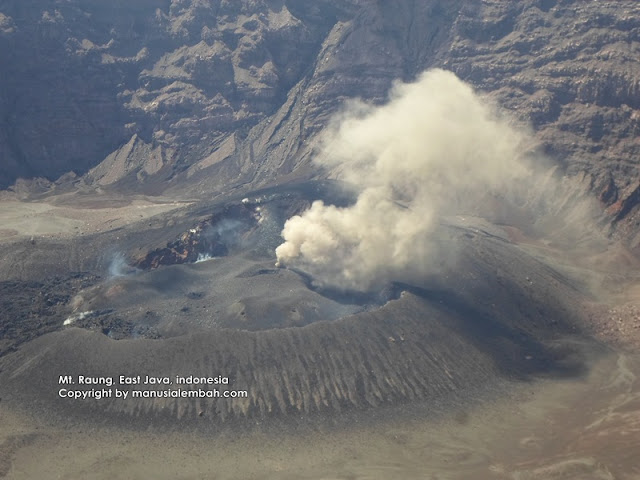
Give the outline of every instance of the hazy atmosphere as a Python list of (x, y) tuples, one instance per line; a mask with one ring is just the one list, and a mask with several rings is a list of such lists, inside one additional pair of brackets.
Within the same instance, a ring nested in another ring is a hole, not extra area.
[(640, 478), (640, 356), (640, 156), (640, 7), (636, 1), (525, 0), (380, 1), (152, 0), (103, 2), (95, 0), (0, 1), (0, 334), (0, 479), (140, 479), (411, 479), (564, 480)]

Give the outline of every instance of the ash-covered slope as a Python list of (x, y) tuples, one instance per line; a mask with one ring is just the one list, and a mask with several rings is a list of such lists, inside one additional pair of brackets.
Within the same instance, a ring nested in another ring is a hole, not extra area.
[(0, 185), (7, 186), (18, 177), (45, 176), (53, 180), (70, 169), (81, 175), (96, 167), (80, 182), (103, 187), (111, 185), (154, 193), (168, 190), (200, 195), (241, 186), (255, 187), (281, 179), (315, 175), (307, 160), (314, 137), (346, 99), (357, 97), (376, 103), (383, 101), (393, 79), (411, 80), (428, 67), (448, 68), (534, 125), (545, 148), (573, 174), (585, 174), (584, 182), (609, 208), (610, 218), (624, 226), (623, 231), (631, 235), (637, 196), (636, 168), (638, 121), (638, 60), (639, 8), (636, 1), (588, 2), (566, 0), (414, 2), (348, 1), (260, 1), (150, 0), (138, 2), (56, 1), (39, 0), (31, 3), (0, 1), (0, 57), (6, 73), (0, 80)]

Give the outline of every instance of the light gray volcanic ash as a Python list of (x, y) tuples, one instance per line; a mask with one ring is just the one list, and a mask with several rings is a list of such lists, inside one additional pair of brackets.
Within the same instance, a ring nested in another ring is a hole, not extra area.
[(387, 105), (375, 108), (359, 102), (351, 104), (325, 137), (323, 150), (317, 159), (318, 163), (330, 169), (341, 179), (359, 186), (361, 192), (355, 204), (347, 208), (339, 208), (316, 201), (308, 211), (287, 221), (283, 231), (285, 242), (276, 249), (279, 264), (294, 266), (310, 273), (319, 283), (357, 290), (367, 290), (389, 281), (411, 281), (424, 275), (433, 263), (433, 255), (439, 255), (430, 237), (439, 216), (467, 211), (476, 205), (489, 194), (508, 191), (515, 183), (530, 175), (522, 159), (528, 136), (501, 116), (452, 73), (440, 70), (433, 70), (422, 74), (414, 84), (397, 83), (391, 91)]
[(457, 246), (436, 241), (433, 232), (446, 216), (465, 215), (484, 217), (493, 222), (515, 226), (575, 247), (578, 242), (594, 243), (594, 216), (598, 210), (592, 199), (574, 193), (586, 190), (573, 179), (563, 178), (549, 160), (536, 151), (536, 143), (527, 128), (511, 120), (450, 72), (436, 69), (423, 73), (415, 83), (395, 83), (384, 106), (373, 107), (360, 102), (351, 102), (324, 134), (316, 163), (338, 179), (354, 185), (359, 193), (355, 204), (340, 208), (317, 200), (307, 211), (288, 219), (282, 232), (285, 241), (276, 249), (277, 265), (294, 267), (311, 275), (317, 285), (369, 292), (393, 281), (422, 284), (427, 274), (438, 273), (440, 263), (455, 260)]

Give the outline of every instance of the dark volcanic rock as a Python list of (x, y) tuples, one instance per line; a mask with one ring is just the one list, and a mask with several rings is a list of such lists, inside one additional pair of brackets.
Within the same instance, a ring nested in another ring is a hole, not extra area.
[(261, 219), (260, 210), (251, 205), (247, 202), (240, 204), (230, 205), (224, 208), (222, 212), (206, 220), (202, 221), (182, 234), (176, 239), (167, 243), (166, 247), (154, 249), (141, 258), (136, 259), (133, 264), (137, 268), (146, 269), (155, 269), (162, 265), (170, 265), (186, 263), (193, 263), (204, 257), (217, 257), (225, 255), (236, 246), (243, 243), (255, 230)]
[(41, 282), (12, 280), (0, 282), (0, 356), (15, 350), (17, 346), (41, 335), (59, 329), (64, 317), (64, 313), (72, 295), (80, 289), (85, 288), (97, 282), (98, 278), (94, 275), (83, 273), (72, 273), (65, 278), (55, 277), (49, 277)]

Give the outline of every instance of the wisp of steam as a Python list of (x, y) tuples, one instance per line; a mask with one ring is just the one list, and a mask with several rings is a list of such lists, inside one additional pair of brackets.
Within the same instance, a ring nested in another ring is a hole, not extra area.
[(127, 263), (126, 258), (123, 253), (118, 253), (113, 256), (108, 268), (109, 277), (114, 278), (128, 275), (136, 273), (137, 270), (133, 267), (132, 267)]
[(332, 172), (333, 176), (357, 186), (359, 194), (353, 206), (339, 208), (316, 200), (306, 212), (288, 219), (282, 232), (284, 242), (276, 249), (277, 265), (294, 267), (310, 274), (317, 284), (347, 289), (366, 291), (392, 281), (415, 281), (427, 274), (438, 253), (431, 235), (441, 216), (465, 212), (489, 196), (506, 192), (519, 180), (530, 175), (523, 156), (531, 137), (521, 128), (517, 128), (452, 73), (440, 69), (424, 72), (414, 83), (397, 83), (392, 87), (386, 105), (374, 107), (356, 101), (327, 129), (320, 152), (315, 161)]

